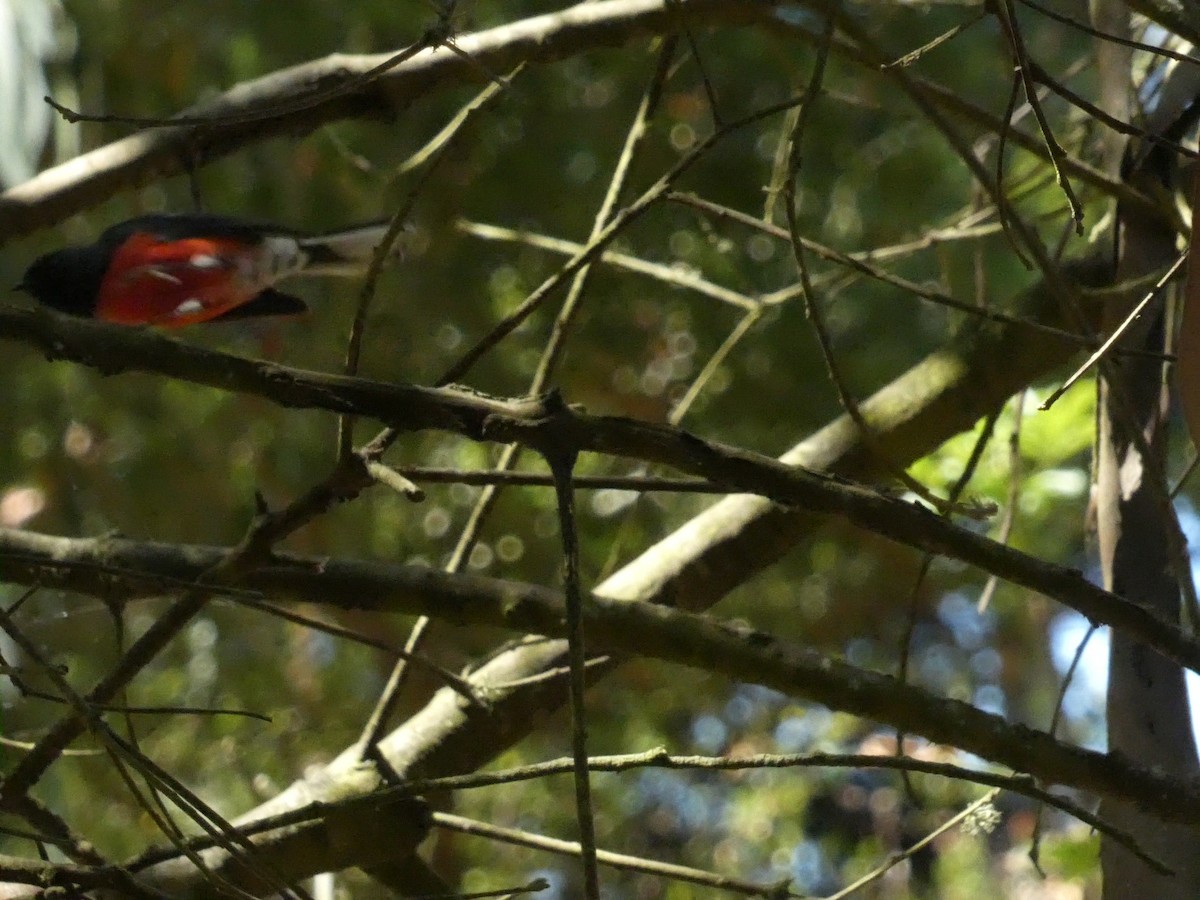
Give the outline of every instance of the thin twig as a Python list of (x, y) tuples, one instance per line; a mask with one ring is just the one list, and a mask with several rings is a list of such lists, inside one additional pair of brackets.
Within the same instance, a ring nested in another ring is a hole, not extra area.
[(789, 154), (790, 176), (785, 182), (783, 191), (784, 209), (794, 257), (799, 273), (806, 311), (819, 345), (828, 375), (843, 408), (859, 430), (864, 442), (888, 469), (910, 490), (940, 510), (945, 508), (945, 502), (937, 498), (902, 469), (893, 465), (875, 435), (843, 378), (824, 316), (810, 280), (798, 218), (795, 186), (801, 167), (801, 138), (815, 100), (819, 94), (833, 29), (831, 22), (827, 27), (827, 39), (818, 55), (806, 93), (807, 99), (801, 108), (791, 134)]
[[(408, 220), (421, 192), (427, 184), (472, 113), (483, 106), (486, 100), (498, 92), (490, 85), (454, 118), (452, 131), (446, 135), (426, 167), (409, 190), (404, 201), (393, 215), (384, 236), (372, 258), (361, 288), (349, 336), (344, 371), (349, 375), (357, 375), (367, 317), (376, 292), (377, 283), (385, 261)], [(353, 431), (353, 416), (343, 416), (338, 419), (337, 458), (340, 464), (348, 463), (352, 454)], [(378, 473), (371, 474), (378, 479)]]
[[(1045, 790), (1029, 775), (986, 771), (921, 758), (871, 754), (764, 754), (714, 757), (670, 754), (662, 747), (636, 753), (591, 757), (588, 763), (592, 772), (622, 773), (646, 768), (732, 772), (767, 769), (818, 768), (876, 769), (930, 775), (1006, 790), (1057, 808), (1120, 844), (1157, 871), (1168, 872), (1167, 867), (1140, 847), (1135, 837), (1119, 829), (1069, 797)], [(498, 787), (508, 788), (519, 782), (572, 774), (575, 761), (567, 757), (501, 770), (415, 780), (379, 789), (375, 794), (380, 800), (390, 797), (411, 797), (441, 792), (453, 792)], [(248, 836), (300, 824), (332, 811), (331, 803), (321, 808), (301, 808), (247, 823), (241, 831)], [(145, 865), (172, 857), (171, 850), (153, 850), (144, 855), (141, 861)], [(211, 844), (201, 837), (192, 844), (199, 851)]]
[(203, 116), (143, 117), (114, 114), (93, 114), (72, 110), (47, 96), (42, 99), (70, 124), (91, 123), (130, 125), (140, 129), (167, 128), (183, 126), (242, 125), (293, 114), (309, 109), (362, 88), (424, 50), (439, 45), (449, 46), (450, 33), (447, 22), (443, 21), (431, 27), (415, 42), (367, 71), (353, 75), (337, 84), (297, 97), (281, 99), (277, 98), (260, 110), (248, 110), (235, 114), (219, 113)]
[[(578, 544), (572, 480), (579, 451), (574, 446), (557, 444), (552, 452), (542, 451), (554, 479), (565, 567), (565, 590), (569, 670), (568, 679), (571, 714), (575, 796), (585, 891), (588, 900), (599, 900), (600, 894), (596, 855), (597, 849), (588, 764), (586, 702), (585, 698), (587, 661), (583, 623)], [(632, 163), (644, 139), (649, 121), (657, 111), (676, 47), (675, 39), (667, 39), (658, 53), (656, 66), (632, 122), (604, 198), (594, 220), (590, 242), (595, 242), (621, 218), (615, 211), (627, 183)], [(592, 272), (590, 263), (578, 269), (533, 379), (533, 388), (544, 390), (564, 350), (566, 338), (574, 322)], [(659, 179), (659, 196), (669, 188), (669, 180)]]
[(682, 26), (682, 30), (697, 66), (708, 104), (714, 130), (723, 127), (723, 119), (720, 113), (715, 89), (705, 67), (699, 48), (687, 16), (687, 5), (681, 0), (671, 0), (676, 6), (680, 13), (679, 19)]
[(1170, 59), (1189, 65), (1200, 65), (1200, 59), (1174, 51), (1165, 46), (1137, 41), (1118, 35), (1098, 30), (1089, 24), (1062, 14), (1034, 0), (1018, 0), (1024, 5), (1055, 21), (1067, 25), (1095, 38), (1124, 46), (1153, 55)]
[[(673, 287), (688, 289), (747, 311), (753, 310), (763, 304), (760, 300), (714, 283), (684, 268), (648, 261), (627, 253), (607, 251), (595, 258), (597, 262), (651, 277)], [(567, 256), (572, 256), (586, 250), (585, 244), (526, 231), (461, 219), (455, 225), (462, 232), (481, 239), (519, 243)]]
[(503, 78), (503, 82), (493, 81), (470, 101), (462, 107), (438, 133), (397, 167), (396, 174), (402, 175), (422, 166), (451, 143), (460, 132), (462, 127), (476, 112), (482, 108), (506, 86), (510, 86), (527, 65), (523, 62), (514, 68)]
[(741, 129), (787, 110), (803, 102), (804, 97), (795, 97), (768, 106), (741, 118), (714, 132), (695, 146), (666, 173), (638, 198), (615, 214), (601, 231), (590, 240), (584, 250), (576, 254), (553, 275), (548, 278), (488, 333), (477, 341), (447, 374), (443, 383), (453, 383), (465, 376), (475, 363), (524, 322), (568, 278), (596, 259), (612, 241), (666, 194), (679, 178), (689, 170), (723, 139)]
[(990, 805), (992, 801), (999, 793), (999, 789), (992, 789), (942, 825), (903, 851), (893, 855), (881, 865), (840, 891), (828, 896), (825, 900), (843, 900), (867, 885), (880, 879), (887, 871), (910, 857), (941, 835), (965, 820), (986, 805)]
[[(475, 486), (500, 485), (554, 487), (553, 476), (538, 473), (503, 471), (499, 469), (478, 470), (426, 467), (405, 467), (397, 473), (418, 482), (465, 484)], [(700, 480), (650, 476), (644, 475), (616, 476), (576, 475), (573, 481), (576, 490), (615, 490), (645, 492), (671, 492), (709, 494), (731, 493), (729, 487)]]
[(469, 683), (454, 673), (425, 656), (408, 650), (395, 647), (387, 643), (340, 626), (302, 615), (267, 602), (242, 600), (240, 604), (301, 626), (382, 651), (394, 657), (425, 668), (474, 706), (481, 703)]
[(1077, 234), (1083, 235), (1083, 208), (1063, 170), (1062, 161), (1066, 154), (1054, 135), (1041, 104), (1031, 69), (1031, 64), (1014, 8), (1011, 0), (999, 0), (994, 9), (1009, 40), (1015, 68), (1024, 88), (1026, 99), (1032, 110), (1048, 151), (1051, 164), (1055, 173), (1056, 180), (1070, 207)]
[[(892, 274), (869, 264), (875, 251), (845, 254), (800, 235), (799, 241), (804, 249), (826, 260), (924, 299), (987, 321), (1016, 326), (1051, 335), (1081, 346), (1097, 346), (1093, 336), (1080, 334), (1025, 318), (1010, 315), (963, 300)], [(664, 199), (694, 208), (712, 217), (733, 221), (785, 241), (791, 241), (790, 232), (739, 211), (690, 194), (671, 192)], [(803, 294), (803, 285), (764, 295), (761, 299), (762, 305), (772, 305)], [(894, 248), (882, 248), (890, 256), (902, 249), (921, 249), (933, 245), (924, 239)]]
[(1019, 75), (1014, 72), (1006, 105), (997, 139), (996, 166), (996, 209), (1003, 232), (1012, 250), (1022, 264), (1027, 268), (1033, 267), (1022, 248), (1010, 225), (1011, 211), (1010, 194), (1005, 188), (1005, 169), (1007, 140), (1011, 131), (1021, 84)]
[(511, 900), (522, 895), (539, 893), (550, 888), (550, 882), (543, 878), (537, 878), (524, 885), (517, 887), (508, 887), (489, 890), (432, 894), (406, 895), (411, 900), (487, 900), (487, 898), (496, 898), (496, 900)]
[[(709, 359), (671, 411), (667, 421), (673, 425), (679, 425), (709, 381), (740, 341), (762, 317), (762, 307), (758, 307), (744, 315)], [(576, 478), (576, 487), (587, 487), (588, 481), (586, 476)]]
[[(597, 850), (597, 862), (607, 867), (624, 871), (639, 872), (661, 878), (754, 897), (788, 898), (802, 896), (788, 888), (788, 880), (772, 884), (742, 880), (702, 870), (604, 850)], [(431, 815), (434, 826), (446, 830), (565, 856), (577, 857), (581, 855), (580, 843), (553, 838), (523, 830), (495, 825), (452, 814), (436, 811)]]
[(1171, 280), (1187, 260), (1189, 254), (1183, 253), (1158, 280), (1153, 287), (1131, 311), (1118, 327), (1082, 365), (1038, 407), (1041, 412), (1047, 410), (1094, 365), (1103, 359), (1112, 347), (1137, 320), (1162, 288)]
[(956, 37), (978, 22), (987, 17), (988, 13), (986, 6), (981, 6), (972, 16), (965, 21), (958, 24), (937, 37), (918, 48), (880, 67), (884, 69), (909, 66), (929, 52)]
[(1049, 74), (1041, 65), (1030, 61), (1032, 78), (1087, 114), (1090, 119), (1101, 123), (1119, 134), (1142, 138), (1150, 145), (1164, 147), (1179, 155), (1192, 159), (1200, 159), (1200, 152), (1163, 136), (1150, 133), (1144, 129), (1113, 116), (1099, 106), (1072, 90)]
[[(899, 643), (899, 658), (897, 664), (897, 678), (902, 682), (908, 682), (913, 639), (918, 623), (918, 604), (919, 596), (935, 557), (933, 553), (925, 553), (922, 558), (908, 596), (905, 628)], [(999, 413), (994, 412), (988, 415), (959, 476), (948, 492), (948, 506), (945, 515), (949, 516), (974, 475), (993, 434)], [(896, 737), (896, 756), (903, 756), (906, 734), (898, 729)], [(907, 773), (902, 773), (908, 793), (915, 798), (915, 792)]]

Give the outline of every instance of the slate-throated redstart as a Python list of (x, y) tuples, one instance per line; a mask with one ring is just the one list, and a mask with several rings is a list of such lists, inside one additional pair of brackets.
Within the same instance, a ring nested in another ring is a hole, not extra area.
[(274, 289), (281, 279), (299, 275), (354, 275), (366, 270), (387, 228), (385, 223), (373, 223), (322, 235), (307, 235), (287, 228), (214, 214), (187, 213), (143, 215), (108, 228), (92, 245), (67, 247), (40, 257), (27, 270), (17, 289), (25, 290), (42, 303), (65, 313), (124, 324), (176, 327), (215, 320), (297, 314), (307, 310), (305, 301)]

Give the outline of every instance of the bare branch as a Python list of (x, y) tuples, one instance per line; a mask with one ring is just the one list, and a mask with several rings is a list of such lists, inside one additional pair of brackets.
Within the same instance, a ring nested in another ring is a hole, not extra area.
[[(356, 118), (389, 119), (413, 102), (440, 90), (478, 80), (480, 68), (506, 72), (522, 62), (551, 62), (605, 46), (625, 43), (638, 37), (675, 31), (681, 21), (678, 0), (604, 0), (454, 38), (457, 50), (445, 45), (424, 51), (369, 80), (361, 77), (392, 59), (393, 53), (365, 56), (338, 54), (270, 74), (237, 86), (215, 99), (184, 111), (181, 115), (215, 121), (143, 132), (108, 144), (46, 171), (0, 195), (0, 245), (10, 239), (53, 224), (112, 195), (226, 156), (248, 145), (277, 136), (303, 134), (332, 121)], [(741, 24), (771, 16), (775, 4), (769, 0), (691, 0), (685, 5), (690, 24)], [(293, 109), (281, 115), (258, 115), (289, 104)], [(315, 95), (328, 96), (316, 104), (301, 102)], [(336, 89), (351, 82), (356, 88), (344, 94)]]
[[(770, 687), (952, 745), (1044, 780), (1134, 801), (1172, 821), (1200, 822), (1200, 785), (1173, 775), (1143, 770), (1123, 759), (1063, 744), (1046, 734), (1001, 719), (962, 702), (939, 698), (891, 677), (858, 668), (750, 628), (652, 604), (612, 600), (593, 595), (581, 607), (589, 639), (597, 646), (685, 665)], [(429, 615), (460, 624), (491, 625), (519, 632), (562, 636), (566, 630), (563, 594), (545, 587), (396, 565), (284, 556), (243, 576), (245, 585), (277, 599), (340, 604), (347, 608)], [(189, 571), (201, 574), (203, 562), (224, 557), (216, 548), (181, 547), (116, 540), (96, 541), (50, 538), (0, 530), (0, 556), (10, 579), (21, 582), (38, 575), (49, 586), (86, 591), (123, 586), (132, 592), (153, 587), (158, 570), (177, 578)], [(102, 579), (89, 569), (74, 569), (71, 558), (91, 559), (99, 553), (109, 566)], [(476, 692), (488, 694), (490, 674), (485, 668), (469, 676)]]

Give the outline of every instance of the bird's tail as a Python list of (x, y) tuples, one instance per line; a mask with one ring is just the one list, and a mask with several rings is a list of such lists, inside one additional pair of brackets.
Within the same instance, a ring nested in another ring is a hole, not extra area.
[[(359, 275), (366, 271), (385, 235), (390, 222), (385, 220), (321, 235), (300, 238), (298, 242), (305, 259), (303, 270), (305, 274), (320, 275), (350, 276)], [(406, 234), (402, 232), (393, 243), (388, 254), (388, 260), (403, 258)]]

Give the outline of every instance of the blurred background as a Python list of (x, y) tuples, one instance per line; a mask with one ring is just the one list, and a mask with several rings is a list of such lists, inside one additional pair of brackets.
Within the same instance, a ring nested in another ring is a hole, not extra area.
[[(71, 537), (117, 532), (136, 539), (228, 545), (243, 536), (259, 490), (273, 508), (288, 503), (331, 467), (336, 419), (142, 374), (109, 377), (8, 344), (0, 386), (0, 524)], [(372, 379), (430, 383), (562, 262), (548, 250), (468, 234), (467, 221), (586, 241), (659, 49), (644, 40), (526, 69), (472, 119), (416, 196), (406, 262), (384, 274), (368, 321), (361, 372)], [(438, 19), (425, 2), (297, 0), (288, 3), (0, 0), (0, 176), (9, 187), (40, 169), (130, 133), (122, 124), (66, 124), (40, 100), (47, 93), (74, 110), (165, 117), (254, 77), (333, 53), (380, 53), (405, 47)], [(1043, 598), (1001, 582), (980, 610), (986, 578), (962, 565), (939, 559), (918, 587), (919, 554), (832, 520), (820, 534), (727, 598), (715, 612), (890, 673), (911, 623), (911, 680), (929, 689), (1045, 729), (1087, 623)], [(270, 723), (230, 716), (155, 717), (139, 723), (142, 748), (230, 818), (256, 805), (354, 741), (392, 666), (386, 653), (227, 604), (214, 602), (133, 686), (130, 702), (247, 708), (270, 716)], [(595, 778), (600, 846), (826, 894), (847, 884), (981, 794), (978, 787), (878, 772), (806, 769), (717, 774), (654, 770)], [(797, 212), (804, 235), (846, 252), (901, 245), (964, 223), (992, 227), (893, 258), (889, 270), (968, 301), (1002, 304), (1031, 281), (960, 161), (887, 79), (832, 56), (804, 137)], [(3, 247), (0, 283), (15, 283), (33, 257), (140, 212), (205, 208), (319, 231), (394, 214), (423, 173), (403, 165), (485, 86), (481, 83), (432, 93), (385, 122), (343, 122), (254, 145), (184, 176), (157, 182)], [(635, 660), (590, 694), (591, 750), (731, 754), (823, 750), (891, 752), (896, 737), (871, 723), (703, 673)], [(663, 422), (745, 313), (706, 295), (600, 265), (554, 382), (589, 410)], [(1055, 381), (1014, 399), (1000, 417), (966, 495), (999, 503), (1002, 514), (977, 526), (995, 536), (1005, 510), (1015, 513), (1010, 543), (1044, 558), (1088, 569), (1087, 504), (1095, 390), (1084, 381), (1046, 414), (1035, 409)], [(798, 295), (762, 314), (705, 382), (682, 423), (699, 434), (776, 456), (841, 411)], [(623, 200), (641, 192), (714, 128), (705, 76), (726, 122), (803, 90), (815, 60), (811, 47), (786, 36), (732, 27), (694, 34), (701, 63), (683, 41)], [(1079, 822), (1048, 814), (1040, 877), (1027, 858), (1036, 810), (1025, 799), (1002, 796), (1003, 824), (988, 837), (950, 832), (866, 892), (875, 897), (1082, 897), (1095, 888), (1096, 842)], [(958, 314), (809, 257), (849, 389), (863, 399), (970, 324)], [(379, 488), (319, 519), (285, 543), (294, 552), (444, 566), (479, 488), (432, 485), (419, 506)], [(616, 249), (755, 297), (794, 287), (798, 277), (788, 242), (672, 204), (659, 204), (621, 237)], [(335, 280), (299, 288), (314, 310), (304, 319), (190, 329), (183, 341), (323, 371), (341, 371), (359, 284)], [(703, 497), (598, 490), (579, 494), (584, 583), (592, 585), (713, 501)], [(39, 796), (117, 859), (161, 839), (102, 755), (60, 760)], [(552, 491), (506, 489), (469, 560), (469, 572), (558, 585), (560, 546)], [(121, 642), (109, 610), (93, 599), (42, 591), (21, 609), (21, 621), (78, 686), (91, 685), (115, 660)], [(786, 122), (778, 115), (723, 139), (678, 187), (759, 217)], [(574, 864), (531, 851), (443, 833), (430, 839), (440, 870), (465, 892), (548, 877), (551, 897), (577, 896)], [(995, 23), (987, 19), (922, 57), (912, 69), (1001, 117), (1012, 65)], [(1048, 242), (1072, 255), (1106, 240), (1107, 199), (1079, 184), (1089, 232), (1071, 237), (1050, 169), (1010, 145), (1005, 183)], [(553, 835), (575, 835), (566, 778), (463, 793), (454, 803), (461, 814)], [(912, 3), (851, 10), (898, 57), (974, 15), (959, 4)], [(498, 396), (525, 392), (557, 308), (552, 303), (485, 358), (466, 382)], [(1029, 52), (1085, 96), (1094, 91), (1088, 36), (1028, 12)], [(1098, 636), (1063, 703), (1062, 737), (1100, 746), (1105, 636)], [(391, 464), (487, 468), (499, 450), (438, 434), (405, 436), (388, 457)], [(0, 727), (6, 740), (32, 741), (60, 710), (22, 696), (0, 681)], [(554, 2), (461, 2), (451, 24), (461, 34), (561, 8)], [(909, 472), (941, 495), (959, 478), (980, 429), (953, 439)], [(455, 670), (507, 636), (436, 626), (428, 653)], [(606, 896), (643, 900), (709, 896), (647, 875), (606, 873)], [(498, 767), (568, 753), (569, 722), (563, 713), (495, 763)], [(1096, 125), (1052, 98), (1046, 102), (1061, 141), (1084, 158), (1100, 158)], [(399, 647), (412, 621), (310, 608), (304, 612)], [(126, 630), (136, 635), (167, 602), (147, 599), (126, 609)], [(386, 896), (363, 875), (338, 875), (343, 897)], [(420, 708), (434, 685), (417, 679), (403, 695), (400, 716)], [(633, 464), (585, 457), (580, 472), (633, 474)], [(911, 753), (967, 763), (958, 753), (913, 739)], [(995, 135), (979, 131), (976, 148), (994, 167)], [(29, 855), (29, 844), (0, 836), (0, 852)], [(19, 749), (0, 747), (0, 770), (19, 758)], [(0, 602), (12, 603), (20, 589), (0, 584)], [(1086, 20), (1083, 3), (1055, 7)]]

